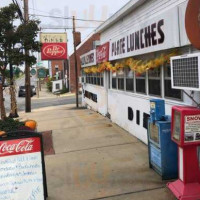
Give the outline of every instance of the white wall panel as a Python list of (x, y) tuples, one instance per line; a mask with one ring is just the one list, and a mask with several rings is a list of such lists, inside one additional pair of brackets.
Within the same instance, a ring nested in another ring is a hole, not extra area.
[(112, 38), (117, 37), (121, 34), (130, 30), (130, 28), (136, 25), (145, 21), (146, 20), (154, 17), (184, 2), (187, 2), (187, 0), (148, 0), (148, 1), (133, 12), (129, 14), (113, 25), (108, 29), (105, 31), (101, 33), (101, 44), (102, 44), (108, 41)]
[(103, 87), (101, 87), (93, 85), (88, 84), (84, 84), (83, 87), (84, 90), (88, 90), (87, 91), (97, 95), (97, 103), (87, 98), (83, 98), (82, 101), (83, 99), (83, 105), (87, 104), (88, 105), (89, 105), (92, 110), (93, 108), (93, 110), (98, 112), (105, 116), (107, 113), (107, 93), (105, 88)]

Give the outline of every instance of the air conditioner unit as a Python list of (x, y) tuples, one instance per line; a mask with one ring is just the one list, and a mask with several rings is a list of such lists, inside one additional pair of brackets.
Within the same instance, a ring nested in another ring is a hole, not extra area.
[(176, 89), (191, 90), (195, 90), (200, 91), (200, 53), (195, 53), (197, 54), (191, 54), (180, 56), (171, 57), (171, 76), (172, 88)]

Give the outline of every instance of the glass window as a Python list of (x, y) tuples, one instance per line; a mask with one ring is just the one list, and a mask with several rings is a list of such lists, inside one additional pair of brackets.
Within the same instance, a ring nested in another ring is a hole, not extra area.
[(117, 80), (116, 76), (117, 78), (116, 72), (114, 73), (112, 73), (112, 89), (117, 89)]
[(56, 90), (59, 90), (60, 88), (60, 84), (58, 82), (56, 85)]
[(146, 94), (146, 73), (141, 74), (136, 76), (136, 92)]
[(86, 80), (85, 79), (86, 75), (83, 69), (81, 71), (81, 77), (82, 83), (85, 83)]
[(152, 95), (161, 96), (161, 68), (159, 67), (152, 70), (149, 70), (148, 72), (148, 76), (149, 90), (149, 94)]
[(182, 98), (182, 94), (181, 90), (176, 89), (172, 89), (171, 84), (171, 71), (170, 64), (168, 64), (164, 66), (164, 81), (165, 87), (164, 85), (165, 91), (165, 97), (170, 98), (178, 99), (181, 100)]
[(97, 73), (96, 83), (97, 81), (97, 83), (95, 84), (100, 85), (100, 73)]
[(126, 68), (125, 71), (125, 75), (126, 79), (125, 77), (126, 81), (126, 91), (130, 91), (133, 92), (134, 90), (134, 73), (131, 69), (130, 71), (130, 68)]
[(84, 75), (86, 76), (86, 83), (97, 85), (102, 86), (104, 85), (103, 80), (103, 73), (92, 73)]
[(104, 86), (104, 78), (103, 80), (104, 73), (100, 73), (100, 85), (103, 86)]
[(97, 85), (97, 74), (95, 72), (93, 75), (93, 84), (96, 85)]
[(120, 90), (124, 90), (124, 72), (125, 71), (121, 70), (120, 71), (119, 70), (117, 74), (118, 84), (118, 89)]

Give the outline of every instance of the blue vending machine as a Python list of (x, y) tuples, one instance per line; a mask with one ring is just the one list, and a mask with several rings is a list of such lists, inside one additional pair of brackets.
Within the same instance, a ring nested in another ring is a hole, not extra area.
[(171, 120), (170, 116), (165, 115), (165, 104), (164, 100), (156, 99), (152, 100), (150, 100), (150, 118), (148, 122), (148, 140), (149, 158), (149, 162), (150, 168), (154, 169), (158, 174), (160, 174), (163, 180), (172, 179), (174, 179), (178, 177), (178, 164), (177, 146), (171, 139)]

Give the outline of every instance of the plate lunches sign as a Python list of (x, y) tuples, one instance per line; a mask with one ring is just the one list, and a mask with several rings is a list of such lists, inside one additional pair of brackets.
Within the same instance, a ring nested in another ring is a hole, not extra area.
[(42, 44), (41, 53), (42, 60), (66, 60), (67, 58), (67, 34), (65, 33), (41, 33), (40, 36), (40, 40)]
[(16, 139), (14, 140), (0, 141), (0, 196), (0, 200), (44, 200), (43, 174), (42, 167), (41, 147), (40, 138), (33, 137), (31, 138)]

